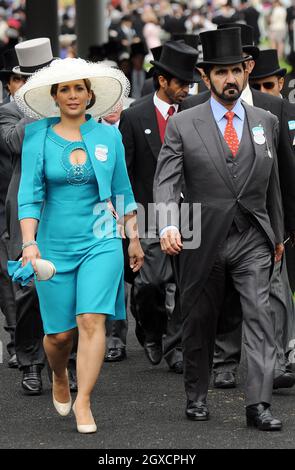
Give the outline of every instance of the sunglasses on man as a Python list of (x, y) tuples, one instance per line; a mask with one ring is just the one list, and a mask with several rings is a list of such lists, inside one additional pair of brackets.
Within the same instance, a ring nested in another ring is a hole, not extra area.
[(255, 83), (251, 83), (251, 87), (259, 91), (260, 91), (262, 86), (263, 86), (263, 88), (267, 90), (271, 90), (275, 87), (275, 83), (274, 82), (266, 81), (267, 82)]

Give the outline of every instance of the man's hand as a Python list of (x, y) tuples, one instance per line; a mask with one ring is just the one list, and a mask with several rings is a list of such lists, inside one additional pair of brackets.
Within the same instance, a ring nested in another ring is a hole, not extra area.
[(163, 252), (169, 255), (178, 255), (182, 249), (183, 245), (181, 241), (181, 236), (177, 228), (172, 228), (174, 229), (169, 229), (163, 233), (163, 234), (160, 239), (161, 248)]
[(280, 262), (284, 251), (284, 244), (282, 243), (278, 243), (280, 244), (276, 244), (275, 251), (275, 263)]

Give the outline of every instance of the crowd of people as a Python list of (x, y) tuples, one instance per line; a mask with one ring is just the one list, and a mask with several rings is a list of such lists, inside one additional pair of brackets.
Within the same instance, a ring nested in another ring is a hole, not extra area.
[[(8, 367), (22, 370), (22, 390), (29, 395), (42, 394), (42, 370), (46, 364), (52, 383), (53, 404), (60, 415), (67, 416), (72, 408), (71, 393), (78, 392), (74, 407), (78, 432), (89, 433), (97, 430), (91, 411), (91, 394), (103, 362), (119, 362), (128, 359), (126, 304), (135, 318), (135, 334), (150, 364), (157, 366), (164, 358), (170, 371), (184, 376), (187, 418), (200, 422), (209, 419), (207, 396), (212, 371), (214, 388), (234, 388), (243, 346), (248, 370), (245, 388), (247, 425), (266, 431), (282, 429), (282, 422), (271, 414), (271, 390), (295, 386), (294, 352), (295, 346), (294, 270), (295, 216), (295, 106), (292, 101), (293, 73), (280, 66), (280, 60), (287, 52), (294, 56), (291, 26), (289, 49), (280, 48), (289, 11), (276, 0), (263, 17), (268, 26), (261, 27), (261, 5), (248, 2), (205, 3), (198, 1), (108, 1), (109, 43), (90, 46), (88, 61), (75, 57), (74, 45), (54, 61), (48, 38), (27, 39), (5, 48), (0, 77), (7, 93), (0, 109), (1, 186), (0, 191), (0, 305), (10, 337)], [(49, 260), (57, 270), (48, 281), (38, 281), (37, 259)], [(74, 34), (74, 9), (62, 11), (63, 34)], [(259, 46), (261, 36), (268, 35), (270, 48)], [(7, 13), (15, 14), (11, 2), (4, 2)], [(16, 261), (14, 272), (8, 272), (7, 261)]]

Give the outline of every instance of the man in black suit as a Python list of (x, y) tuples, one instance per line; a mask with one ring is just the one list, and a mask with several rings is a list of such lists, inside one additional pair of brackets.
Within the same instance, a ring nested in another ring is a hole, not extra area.
[[(12, 162), (12, 156), (5, 142), (0, 138), (0, 151), (1, 155), (0, 162), (0, 179), (1, 183), (0, 188), (0, 307), (5, 317), (6, 323), (4, 329), (10, 334), (10, 340), (7, 345), (7, 349), (10, 357), (7, 364), (11, 368), (17, 368), (18, 366), (15, 350), (15, 337), (16, 313), (15, 298), (12, 283), (7, 271), (7, 262), (8, 258), (7, 241), (8, 236), (6, 228), (5, 207), (5, 202), (8, 188), (12, 174), (13, 169)], [(17, 90), (26, 80), (24, 76), (14, 73), (12, 69), (18, 64), (16, 54), (14, 49), (9, 49), (3, 53), (3, 68), (0, 72), (0, 80), (5, 87), (7, 92), (7, 96), (2, 104), (4, 105), (13, 100), (14, 94)]]
[[(247, 70), (246, 79), (241, 97), (246, 103), (269, 111), (278, 118), (280, 127), (278, 146), (278, 158), (279, 172), (285, 217), (285, 230), (293, 235), (295, 228), (295, 212), (294, 208), (295, 192), (294, 178), (295, 174), (295, 160), (293, 143), (295, 130), (290, 130), (288, 122), (295, 113), (293, 105), (282, 99), (265, 94), (249, 87), (248, 78), (256, 62), (250, 59), (247, 63)], [(231, 388), (236, 386), (236, 371), (240, 360), (241, 348), (241, 324), (238, 328), (234, 328), (231, 333), (217, 335), (214, 360), (214, 385), (218, 388)], [(292, 387), (295, 382), (295, 377), (286, 366), (285, 353), (291, 354), (294, 347), (293, 343), (288, 344), (293, 336), (292, 322), (288, 322), (287, 327), (289, 331), (283, 335), (289, 339), (285, 340), (285, 349), (282, 345), (282, 338), (279, 331), (276, 335), (276, 339), (278, 350), (274, 384), (274, 388)], [(270, 299), (274, 320), (276, 311), (279, 307), (285, 310), (284, 315), (287, 319), (289, 315), (285, 293), (283, 299), (278, 294), (278, 290), (271, 282)], [(181, 109), (187, 109), (207, 101), (210, 97), (210, 91), (186, 99)], [(236, 292), (230, 286), (227, 291), (226, 308), (229, 314), (238, 309)], [(242, 30), (243, 53), (250, 52), (249, 45), (250, 41), (247, 37), (245, 28), (251, 28), (245, 25), (234, 24)], [(284, 288), (284, 293), (289, 289)], [(275, 273), (280, 276), (279, 272)], [(253, 56), (254, 49), (251, 54)]]
[(135, 317), (142, 328), (145, 336), (144, 347), (147, 357), (153, 365), (160, 363), (162, 356), (162, 337), (166, 333), (164, 341), (164, 356), (170, 368), (177, 373), (182, 373), (182, 361), (180, 315), (177, 295), (175, 299), (175, 306), (170, 306), (170, 318), (167, 323), (167, 310), (166, 306), (167, 288), (175, 289), (174, 280), (170, 258), (161, 252), (159, 241), (156, 237), (154, 216), (151, 206), (153, 199), (153, 181), (158, 157), (164, 137), (167, 121), (172, 114), (178, 111), (181, 104), (188, 93), (190, 83), (198, 81), (199, 77), (195, 67), (198, 54), (196, 50), (188, 46), (182, 41), (171, 41), (164, 44), (159, 60), (151, 61), (154, 66), (154, 80), (156, 92), (141, 99), (140, 103), (124, 111), (121, 116), (120, 127), (125, 148), (127, 168), (136, 200), (144, 209), (144, 215), (139, 209), (139, 225), (141, 232), (141, 241), (145, 254), (145, 265), (143, 269), (134, 279), (133, 300), (135, 307)]

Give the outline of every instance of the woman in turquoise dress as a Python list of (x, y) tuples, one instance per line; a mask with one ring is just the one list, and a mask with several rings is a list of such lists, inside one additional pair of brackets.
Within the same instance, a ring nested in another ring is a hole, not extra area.
[(118, 71), (98, 64), (90, 64), (81, 59), (56, 60), (28, 80), (16, 98), (17, 103), (26, 114), (40, 119), (26, 127), (22, 158), (22, 171), (18, 200), (20, 221), (23, 239), (22, 265), (31, 264), (36, 271), (36, 259), (41, 258), (51, 261), (55, 265), (56, 273), (50, 280), (36, 282), (45, 334), (44, 348), (53, 373), (53, 402), (57, 411), (64, 416), (71, 411), (71, 400), (66, 367), (72, 347), (74, 331), (78, 327), (77, 373), (78, 393), (73, 408), (76, 418), (78, 431), (84, 433), (95, 432), (97, 428), (91, 412), (90, 399), (103, 362), (105, 350), (105, 319), (107, 314), (112, 319), (125, 319), (122, 237), (123, 225), (130, 240), (129, 249), (130, 265), (134, 272), (139, 270), (143, 262), (143, 254), (137, 234), (135, 210), (136, 206), (127, 173), (121, 136), (116, 128), (97, 123), (94, 118), (109, 113), (128, 91), (128, 84), (125, 77)]

